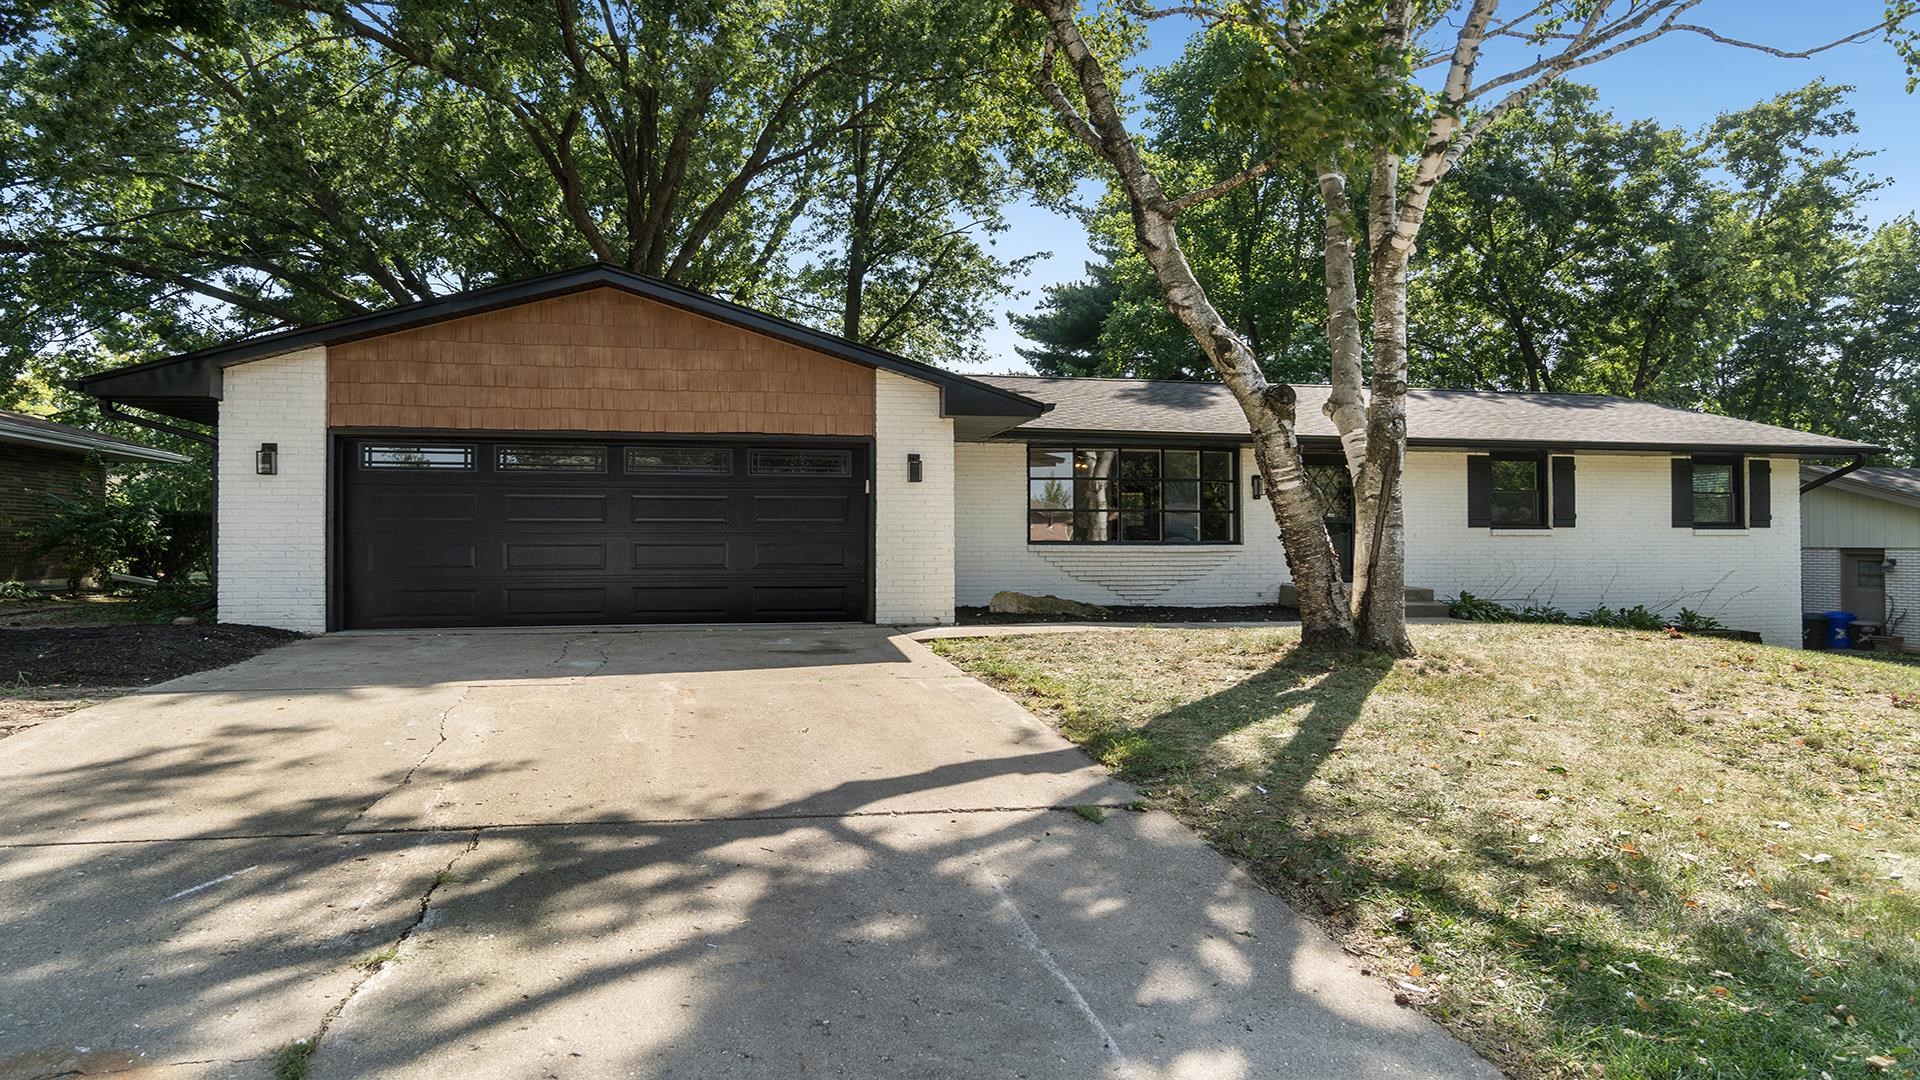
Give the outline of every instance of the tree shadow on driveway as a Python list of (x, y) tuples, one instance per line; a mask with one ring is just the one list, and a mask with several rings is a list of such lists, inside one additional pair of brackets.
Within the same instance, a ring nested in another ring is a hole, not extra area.
[[(195, 785), (230, 791), (237, 808), (170, 839), (0, 847), (0, 1077), (51, 1075), (50, 1054), (142, 1065), (197, 1062), (181, 1074), (267, 1075), (279, 1047), (319, 1035), (313, 1076), (1033, 1076), (1494, 1075), (1484, 1063), (1352, 970), (1336, 948), (1164, 815), (1117, 812), (1099, 825), (1047, 807), (956, 805), (903, 814), (874, 808), (995, 778), (1063, 775), (1062, 746), (836, 783), (800, 797), (684, 797), (667, 807), (671, 819), (351, 832), (372, 790), (406, 785), (417, 754), (383, 757), (350, 792), (275, 793), (277, 758), (262, 740), (232, 737), (112, 761), (113, 784), (90, 790), (80, 773), (42, 788), (40, 814), (107, 819), (126, 806), (151, 812)], [(1112, 786), (1087, 768), (1056, 805), (1100, 799)], [(494, 776), (530, 775), (537, 762), (508, 756), (485, 766)]]

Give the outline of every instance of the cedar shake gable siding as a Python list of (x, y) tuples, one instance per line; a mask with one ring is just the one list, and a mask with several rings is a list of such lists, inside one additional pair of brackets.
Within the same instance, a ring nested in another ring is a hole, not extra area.
[(874, 370), (626, 292), (603, 287), (328, 347), (327, 358), (327, 425), (336, 428), (395, 428), (562, 432), (754, 433), (868, 437), (874, 433)]

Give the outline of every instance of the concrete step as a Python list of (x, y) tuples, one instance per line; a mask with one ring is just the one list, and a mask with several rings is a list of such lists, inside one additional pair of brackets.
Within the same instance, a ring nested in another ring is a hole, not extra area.
[(1416, 603), (1430, 603), (1436, 599), (1434, 589), (1423, 587), (1406, 587), (1405, 592), (1405, 598), (1409, 604)]
[(1448, 618), (1450, 614), (1448, 603), (1430, 601), (1424, 602), (1414, 602), (1410, 600), (1405, 606), (1407, 618)]

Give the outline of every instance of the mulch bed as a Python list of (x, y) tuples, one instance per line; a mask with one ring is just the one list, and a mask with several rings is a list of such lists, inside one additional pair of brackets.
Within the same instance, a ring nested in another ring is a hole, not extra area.
[(0, 629), (0, 681), (15, 688), (143, 686), (241, 661), (304, 635), (272, 628), (234, 624), (172, 626), (168, 625), (128, 624), (123, 625)]
[(1210, 607), (1144, 606), (1120, 606), (1108, 608), (1105, 615), (1080, 617), (1075, 616), (1009, 614), (994, 613), (983, 607), (964, 607), (956, 609), (956, 620), (959, 625), (991, 625), (1037, 623), (1094, 622), (1131, 624), (1150, 623), (1207, 623), (1292, 621), (1299, 617), (1296, 609), (1274, 605), (1249, 605)]

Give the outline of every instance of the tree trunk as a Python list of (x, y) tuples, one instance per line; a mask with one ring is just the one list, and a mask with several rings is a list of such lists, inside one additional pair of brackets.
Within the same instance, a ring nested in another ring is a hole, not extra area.
[[(1256, 459), (1267, 484), (1269, 501), (1298, 596), (1304, 643), (1347, 647), (1355, 640), (1348, 595), (1322, 511), (1309, 486), (1295, 427), (1295, 394), (1290, 386), (1268, 384), (1248, 343), (1234, 331), (1210, 301), (1179, 244), (1175, 220), (1178, 213), (1156, 177), (1142, 162), (1101, 65), (1078, 31), (1076, 0), (1021, 0), (1047, 18), (1051, 35), (1036, 75), (1036, 85), (1072, 133), (1116, 170), (1129, 205), (1138, 249), (1153, 270), (1169, 312), (1184, 325), (1236, 399), (1249, 422)], [(1054, 47), (1063, 53), (1075, 76), (1088, 112), (1084, 119), (1053, 79)]]
[(1407, 328), (1407, 263), (1402, 259), (1378, 259), (1371, 267), (1370, 283), (1373, 312), (1373, 384), (1368, 407), (1368, 442), (1366, 463), (1361, 471), (1368, 513), (1361, 515), (1362, 495), (1356, 490), (1355, 610), (1358, 642), (1364, 647), (1403, 657), (1414, 653), (1406, 628), (1403, 487), (1406, 435), (1406, 398), (1408, 375)]

